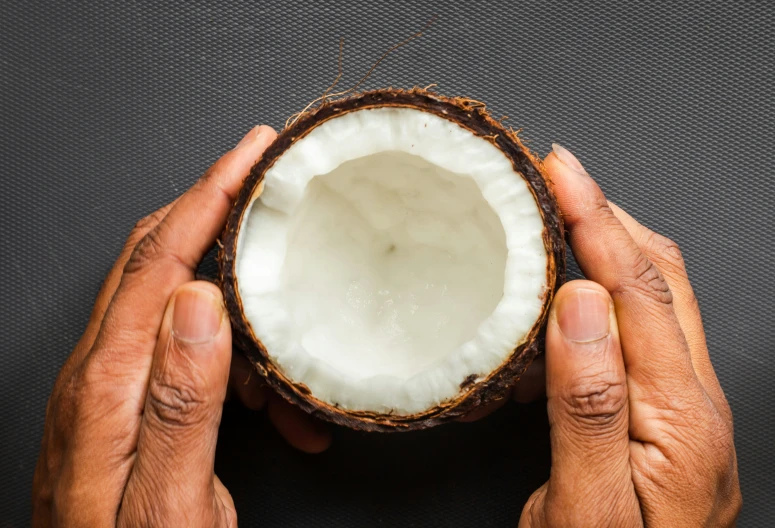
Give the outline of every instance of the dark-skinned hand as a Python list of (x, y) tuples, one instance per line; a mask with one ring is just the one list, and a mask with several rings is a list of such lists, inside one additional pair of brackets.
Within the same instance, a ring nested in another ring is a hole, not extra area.
[(730, 409), (711, 364), (699, 310), (679, 248), (674, 242), (645, 228), (619, 208), (608, 202), (599, 187), (569, 151), (557, 145), (544, 162), (563, 216), (571, 249), (587, 280), (571, 281), (560, 288), (552, 305), (547, 328), (545, 366), (552, 455), (550, 479), (531, 496), (522, 513), (519, 528), (556, 527), (724, 527), (733, 525), (741, 507), (741, 500)]

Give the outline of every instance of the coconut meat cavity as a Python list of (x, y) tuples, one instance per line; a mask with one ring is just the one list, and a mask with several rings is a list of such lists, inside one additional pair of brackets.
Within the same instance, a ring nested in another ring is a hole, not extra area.
[(412, 108), (377, 108), (349, 112), (322, 123), (291, 145), (267, 172), (243, 217), (237, 241), (236, 276), (245, 316), (273, 362), (292, 382), (306, 384), (315, 398), (343, 409), (397, 415), (419, 414), (459, 395), (469, 380), (487, 377), (523, 342), (541, 314), (547, 267), (542, 218), (532, 191), (498, 147), (449, 120)]

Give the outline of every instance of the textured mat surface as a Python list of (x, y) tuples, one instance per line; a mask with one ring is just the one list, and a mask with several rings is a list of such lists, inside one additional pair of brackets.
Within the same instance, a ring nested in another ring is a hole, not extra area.
[[(320, 94), (335, 76), (338, 37), (346, 36), (343, 87), (354, 83), (386, 48), (417, 30), (435, 13), (441, 17), (425, 36), (390, 56), (366, 83), (366, 88), (438, 84), (442, 93), (474, 96), (518, 127), (542, 155), (554, 140), (576, 151), (611, 199), (646, 224), (680, 242), (703, 310), (713, 361), (735, 414), (737, 445), (745, 504), (740, 526), (771, 526), (775, 515), (774, 416), (769, 407), (775, 395), (772, 259), (775, 121), (773, 110), (775, 2), (759, 1), (609, 2), (321, 2), (50, 2), (4, 0), (0, 5), (0, 229), (3, 301), (0, 305), (0, 526), (26, 526), (29, 521), (29, 493), (47, 397), (60, 366), (79, 337), (98, 287), (134, 222), (178, 195), (256, 122), (281, 127), (286, 117)], [(525, 499), (549, 474), (545, 413), (540, 404), (523, 408), (512, 406), (475, 425), (454, 425), (416, 434), (377, 436), (338, 431), (334, 448), (324, 456), (307, 457), (288, 449), (260, 416), (229, 407), (223, 424), (216, 469), (233, 493), (243, 526), (434, 526), (515, 526)]]

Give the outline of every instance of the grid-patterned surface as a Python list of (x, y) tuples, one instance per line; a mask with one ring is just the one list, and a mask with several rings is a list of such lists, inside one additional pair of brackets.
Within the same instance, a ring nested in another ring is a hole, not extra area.
[[(256, 122), (280, 127), (286, 118), (322, 92), (335, 75), (338, 37), (346, 36), (343, 86), (353, 83), (386, 48), (421, 27), (435, 13), (441, 18), (425, 36), (387, 58), (365, 87), (438, 84), (442, 93), (474, 96), (521, 128), (541, 154), (556, 140), (576, 151), (613, 201), (681, 244), (703, 309), (713, 359), (736, 416), (736, 436), (745, 504), (740, 526), (771, 526), (775, 515), (774, 414), (766, 409), (775, 396), (772, 311), (775, 292), (770, 275), (775, 130), (773, 107), (775, 3), (765, 1), (601, 2), (360, 2), (72, 2), (4, 1), (0, 7), (0, 198), (2, 286), (0, 353), (0, 527), (28, 524), (30, 483), (48, 394), (58, 370), (85, 323), (94, 294), (134, 221), (172, 199)], [(513, 407), (475, 425), (455, 425), (417, 434), (378, 436), (339, 431), (334, 449), (320, 457), (303, 456), (286, 448), (260, 417), (229, 409), (223, 428), (216, 470), (233, 493), (243, 525), (282, 526), (515, 526), (524, 499), (548, 474), (545, 414), (539, 405), (524, 409)]]

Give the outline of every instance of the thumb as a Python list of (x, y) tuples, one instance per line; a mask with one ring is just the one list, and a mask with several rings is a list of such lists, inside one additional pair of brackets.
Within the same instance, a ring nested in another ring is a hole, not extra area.
[(174, 293), (167, 306), (153, 359), (142, 421), (137, 444), (137, 458), (125, 492), (119, 516), (119, 526), (157, 525), (198, 526), (227, 526), (236, 524), (236, 518), (224, 486), (217, 487), (214, 472), (214, 460), (218, 429), (227, 388), (231, 355), (231, 331), (224, 311), (222, 296), (217, 287), (207, 282), (197, 281), (182, 285)]
[(607, 291), (598, 284), (588, 281), (571, 281), (558, 291), (548, 320), (546, 342), (546, 379), (552, 455), (552, 466), (549, 481), (530, 498), (523, 512), (519, 527), (554, 526), (593, 526), (601, 518), (608, 518), (610, 526), (631, 526), (634, 520), (640, 520), (640, 508), (633, 486), (629, 462), (627, 381), (612, 301)]

